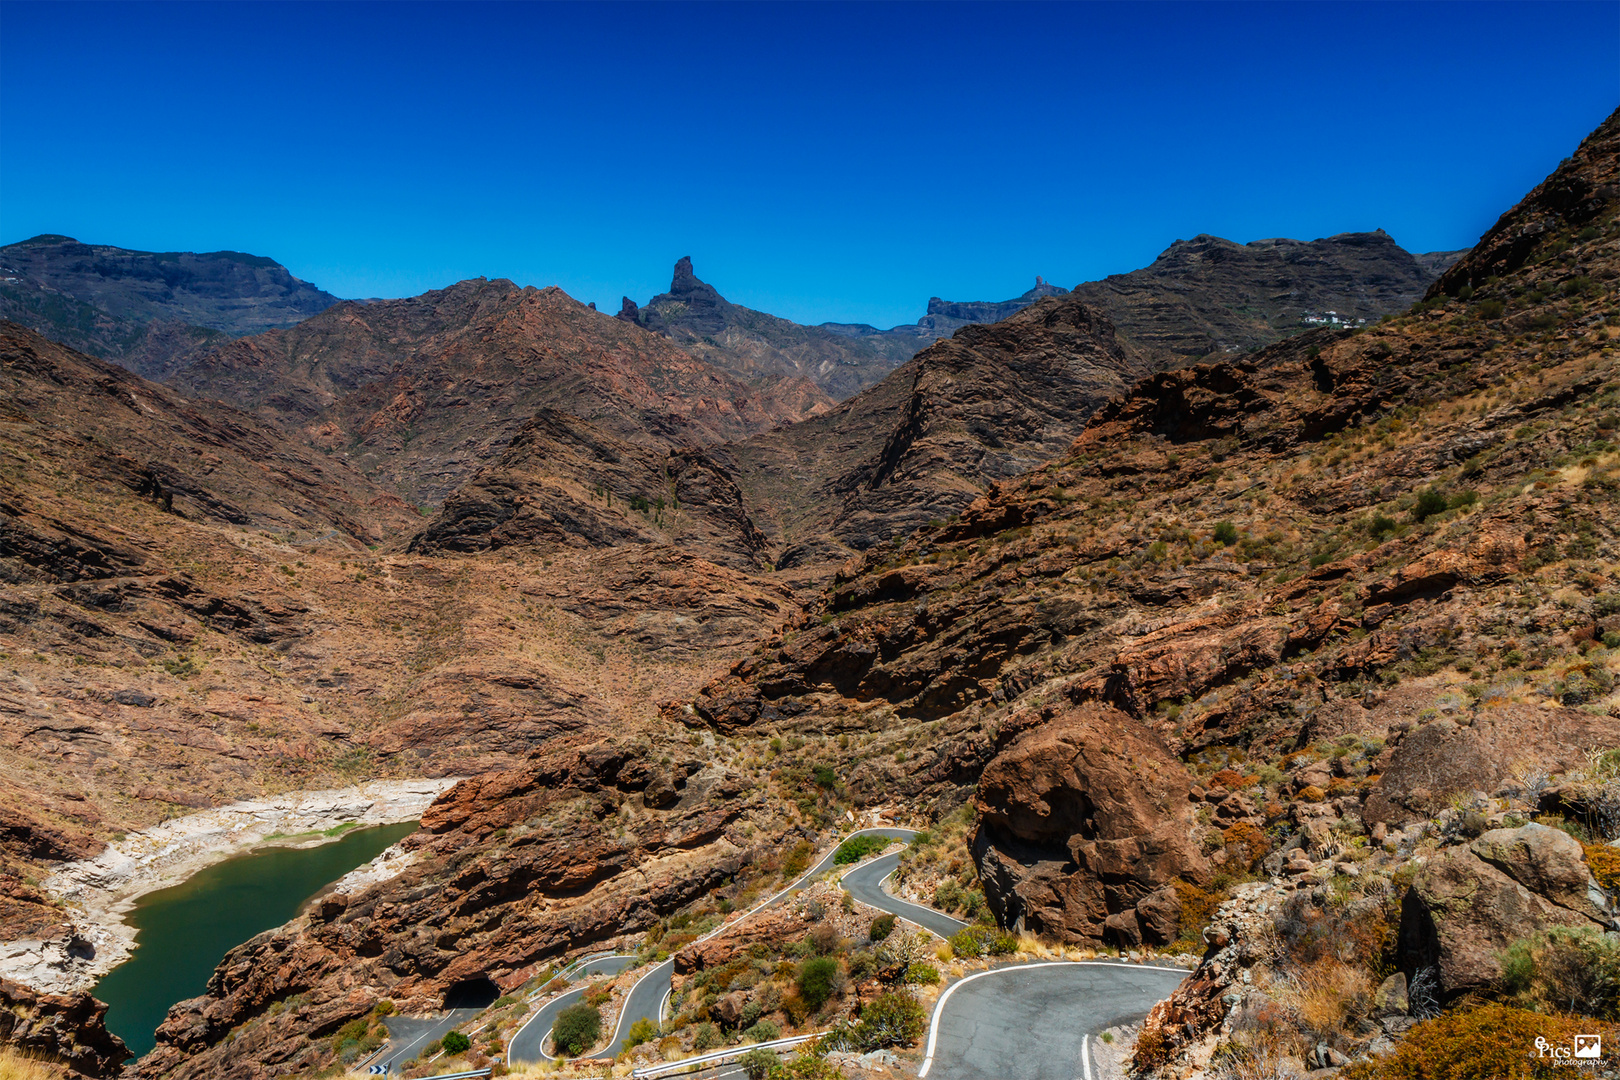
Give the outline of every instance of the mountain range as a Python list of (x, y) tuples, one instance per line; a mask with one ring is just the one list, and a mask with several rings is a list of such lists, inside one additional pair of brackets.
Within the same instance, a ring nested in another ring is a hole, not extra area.
[[(476, 278), (406, 300), (336, 301), (269, 266), (217, 254), (171, 260), (193, 277), (156, 284), (170, 257), (90, 248), (54, 236), (3, 249), (19, 315), (79, 338), (0, 323), (0, 933), (5, 1023), (87, 1075), (117, 1075), (120, 1053), (87, 994), (84, 915), (38, 885), (48, 870), (175, 816), (239, 799), (389, 777), (466, 777), (429, 809), (396, 874), (357, 884), (231, 951), (201, 997), (176, 1004), (133, 1076), (166, 1080), (340, 1070), (340, 1032), (390, 1009), (431, 1011), (468, 978), (489, 978), (506, 997), (479, 1021), (480, 1053), (513, 1036), (518, 1002), (564, 959), (600, 949), (672, 958), (682, 978), (707, 969), (696, 927), (774, 894), (813, 851), (868, 813), (931, 830), (905, 858), (894, 887), (1052, 946), (1205, 957), (1138, 1046), (1143, 1066), (1185, 1071), (1318, 960), (1311, 927), (1369, 926), (1332, 953), (1349, 1012), (1329, 1036), (1282, 1012), (1270, 1030), (1292, 1050), (1358, 1053), (1414, 1030), (1372, 1013), (1373, 987), (1400, 972), (1460, 1009), (1504, 990), (1498, 951), (1600, 921), (1601, 838), (1559, 832), (1557, 874), (1483, 838), (1543, 820), (1593, 820), (1589, 749), (1620, 745), (1616, 334), (1620, 332), (1620, 113), (1460, 257), (1408, 255), (1381, 232), (1239, 245), (1201, 235), (1132, 274), (994, 303), (932, 301), (916, 328), (804, 327), (730, 303), (680, 260), (669, 292), (609, 317), (553, 289)], [(834, 932), (828, 954), (845, 980), (821, 1013), (760, 990), (787, 959), (769, 941), (736, 984), (700, 982), (641, 1056), (694, 1052), (702, 1024), (742, 1038), (728, 1005), (798, 1030), (852, 1018), (911, 969), (863, 969)], [(142, 377), (157, 324), (207, 329)], [(63, 959), (46, 978), (17, 959), (49, 947)], [(1503, 914), (1468, 905), (1483, 890), (1520, 898)]]

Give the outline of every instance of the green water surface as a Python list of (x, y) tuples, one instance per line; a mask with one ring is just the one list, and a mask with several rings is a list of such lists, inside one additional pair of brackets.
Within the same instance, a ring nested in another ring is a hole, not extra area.
[(153, 1049), (155, 1030), (174, 1003), (202, 994), (215, 968), (228, 950), (294, 917), (304, 903), (324, 887), (417, 829), (416, 822), (353, 830), (336, 841), (309, 848), (268, 848), (212, 865), (176, 886), (141, 897), (127, 921), (138, 930), (134, 956), (102, 978), (93, 995), (109, 1005), (106, 1023), (139, 1056)]

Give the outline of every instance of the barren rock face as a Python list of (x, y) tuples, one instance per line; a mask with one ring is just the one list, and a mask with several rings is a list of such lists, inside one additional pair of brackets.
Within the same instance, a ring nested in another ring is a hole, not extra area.
[(1175, 920), (1162, 895), (1146, 900), (1174, 880), (1206, 878), (1209, 868), (1192, 840), (1191, 777), (1149, 730), (1111, 706), (1090, 703), (1047, 707), (1010, 717), (1002, 732), (999, 752), (984, 769), (977, 802), (981, 823), (975, 846), (990, 903), (1004, 925), (1074, 940), (1099, 940), (1106, 936), (1135, 943), (1145, 935), (1166, 942)]

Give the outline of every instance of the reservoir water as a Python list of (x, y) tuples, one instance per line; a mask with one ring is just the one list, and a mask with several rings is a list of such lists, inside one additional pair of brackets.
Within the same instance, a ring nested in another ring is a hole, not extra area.
[(230, 949), (294, 917), (302, 905), (324, 887), (417, 829), (415, 822), (353, 830), (338, 840), (308, 848), (266, 848), (212, 865), (178, 885), (142, 896), (125, 920), (137, 929), (137, 946), (131, 958), (106, 975), (93, 990), (94, 996), (110, 1005), (105, 1023), (139, 1057), (155, 1046), (155, 1030), (174, 1003), (202, 994), (217, 964)]

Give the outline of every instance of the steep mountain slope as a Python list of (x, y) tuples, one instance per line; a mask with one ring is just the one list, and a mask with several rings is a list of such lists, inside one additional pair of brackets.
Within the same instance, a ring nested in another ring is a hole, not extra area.
[(1111, 325), (1088, 306), (1066, 297), (1045, 299), (994, 325), (962, 327), (952, 338), (935, 343), (883, 381), (825, 415), (726, 448), (763, 526), (779, 540), (782, 567), (839, 558), (963, 509), (992, 482), (1024, 471), (1064, 451), (1091, 411), (1149, 371), (1119, 348)]
[[(1620, 114), (1486, 236), (1411, 314), (1365, 332), (1312, 331), (1246, 358), (1155, 375), (1095, 414), (1067, 457), (993, 488), (960, 518), (874, 550), (831, 590), (822, 613), (670, 715), (729, 735), (874, 733), (848, 778), (854, 800), (935, 798), (943, 809), (977, 791), (974, 855), (989, 903), (1003, 923), (1076, 940), (1173, 940), (1180, 900), (1212, 884), (1211, 868), (1173, 846), (1186, 798), (1221, 804), (1199, 843), (1213, 861), (1238, 825), (1357, 834), (1427, 818), (1458, 792), (1497, 791), (1515, 769), (1569, 771), (1586, 763), (1588, 748), (1620, 746), (1620, 532), (1620, 352)], [(1131, 767), (1109, 755), (1120, 744), (1142, 743), (1163, 791), (1157, 810), (1129, 802)], [(1365, 760), (1325, 756), (1339, 738), (1368, 748)]]
[(368, 304), (343, 303), (294, 327), (231, 343), (196, 360), (169, 382), (193, 397), (216, 398), (239, 406), (350, 462), (371, 478), (415, 504), (437, 504), (458, 484), (496, 457), (539, 409), (550, 408), (586, 419), (627, 443), (667, 448), (741, 438), (800, 416), (795, 406), (745, 386), (660, 338), (597, 313), (555, 289), (518, 288), (509, 281), (476, 279), (414, 298)]
[[(1000, 921), (1067, 941), (1157, 944), (1198, 934), (1222, 888), (1270, 857), (1277, 835), (1306, 866), (1305, 903), (1331, 896), (1325, 852), (1368, 849), (1386, 834), (1477, 788), (1491, 794), (1510, 768), (1560, 769), (1620, 740), (1614, 684), (1619, 629), (1620, 376), (1613, 342), (1620, 325), (1620, 117), (1613, 118), (1497, 229), (1466, 273), (1486, 273), (1467, 300), (1432, 298), (1407, 315), (1363, 332), (1316, 330), (1239, 359), (1152, 375), (1100, 410), (1059, 460), (994, 485), (954, 520), (872, 548), (810, 609), (691, 700), (674, 699), (641, 739), (560, 738), (517, 767), (458, 786), (429, 814), (408, 874), (349, 893), (232, 952), (202, 997), (174, 1009), (142, 1077), (282, 1074), (331, 1066), (334, 1032), (386, 999), (431, 1008), (456, 981), (484, 975), (521, 993), (550, 960), (605, 944), (670, 948), (668, 915), (732, 911), (774, 884), (793, 840), (827, 834), (861, 808), (937, 816), (973, 803), (973, 867), (950, 868), (984, 892)], [(1027, 334), (1051, 317), (1102, 325), (1067, 297), (1018, 314)], [(1226, 987), (1203, 978), (1193, 1027), (1224, 1019)]]
[(343, 464), (228, 406), (194, 401), (107, 363), (72, 352), (14, 324), (0, 324), (0, 649), (8, 677), (0, 693), (0, 936), (9, 941), (47, 923), (71, 944), (71, 917), (31, 896), (20, 880), (50, 862), (94, 853), (106, 838), (189, 810), (293, 789), (325, 788), (373, 777), (470, 774), (514, 764), (563, 735), (630, 734), (656, 722), (655, 696), (694, 689), (798, 609), (789, 591), (667, 546), (561, 552), (547, 559), (377, 554), (376, 545), (422, 524), (416, 514)]
[(228, 338), (292, 325), (337, 303), (337, 298), (296, 278), (272, 259), (236, 252), (143, 252), (102, 245), (86, 245), (66, 236), (44, 235), (0, 248), (0, 317), (18, 322), (77, 349), (117, 362), (141, 375), (159, 380), (173, 373), (185, 359)]
[(1380, 229), (1371, 233), (1348, 233), (1308, 242), (1284, 239), (1261, 240), (1242, 245), (1207, 234), (1173, 244), (1148, 267), (1077, 286), (1074, 294), (1106, 312), (1127, 344), (1157, 366), (1173, 366), (1192, 358), (1250, 351), (1319, 324), (1362, 325), (1409, 307), (1459, 252), (1412, 256)]

